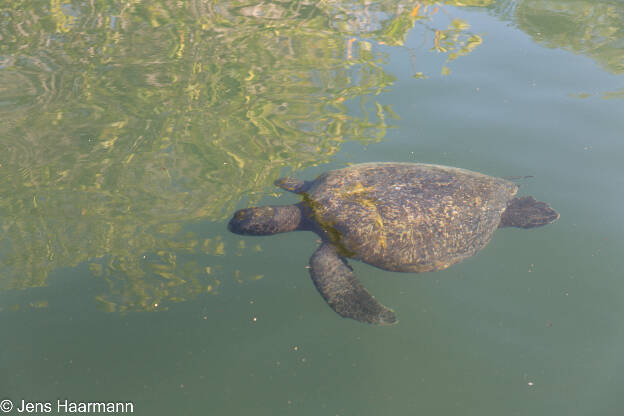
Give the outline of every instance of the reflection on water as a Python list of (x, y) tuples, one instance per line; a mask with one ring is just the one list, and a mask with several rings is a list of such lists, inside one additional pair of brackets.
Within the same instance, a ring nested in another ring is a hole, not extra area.
[[(273, 189), (270, 184), (285, 170), (295, 171), (329, 161), (345, 141), (368, 143), (381, 140), (394, 113), (374, 100), (375, 95), (392, 86), (394, 78), (382, 65), (386, 59), (384, 47), (402, 47), (410, 30), (422, 37), (422, 49), (445, 56), (441, 74), (450, 74), (449, 63), (479, 47), (484, 37), (471, 31), (469, 22), (454, 17), (448, 6), (484, 6), (513, 22), (540, 44), (585, 54), (615, 74), (624, 72), (624, 53), (621, 48), (624, 5), (612, 2), (493, 1), (489, 0), (435, 2), (423, 1), (356, 3), (335, 1), (326, 3), (284, 2), (265, 3), (233, 2), (219, 4), (197, 1), (187, 4), (164, 1), (147, 3), (18, 2), (5, 8), (0, 26), (0, 135), (2, 142), (0, 196), (0, 290), (45, 286), (49, 271), (92, 260), (91, 272), (108, 280), (111, 289), (97, 298), (105, 310), (150, 309), (166, 300), (183, 300), (198, 293), (218, 290), (219, 250), (205, 239), (188, 230), (189, 222), (199, 219), (223, 220), (242, 199), (254, 203)], [(184, 253), (217, 256), (213, 265), (200, 264)], [(415, 79), (428, 76), (416, 63), (410, 68)], [(605, 98), (622, 97), (622, 89), (602, 93)]]
[[(258, 201), (283, 170), (297, 170), (329, 161), (346, 141), (373, 142), (383, 139), (392, 110), (374, 101), (374, 96), (392, 85), (394, 77), (381, 66), (386, 58), (378, 44), (402, 45), (410, 29), (419, 24), (432, 51), (446, 55), (448, 62), (468, 53), (481, 43), (481, 37), (470, 32), (468, 23), (443, 13), (445, 5), (423, 2), (361, 4), (344, 1), (317, 3), (279, 1), (273, 3), (233, 2), (95, 2), (62, 1), (57, 3), (17, 2), (4, 8), (0, 31), (0, 136), (2, 140), (0, 198), (1, 249), (0, 254), (0, 290), (45, 286), (49, 271), (91, 260), (90, 271), (107, 280), (110, 290), (97, 297), (103, 310), (152, 309), (166, 301), (180, 301), (201, 292), (215, 292), (220, 284), (214, 266), (192, 260), (194, 253), (216, 257), (224, 251), (214, 236), (200, 238), (188, 229), (189, 222), (199, 219), (219, 220), (228, 216), (240, 200)], [(488, 0), (461, 4), (488, 5)]]
[[(589, 56), (605, 69), (615, 74), (624, 74), (624, 49), (622, 45), (624, 38), (624, 3), (608, 1), (505, 0), (497, 3), (495, 7), (496, 12), (502, 16), (513, 21), (520, 29), (530, 35), (532, 39), (542, 45), (552, 48), (558, 48)], [(624, 98), (624, 89), (610, 91), (606, 91), (601, 94), (603, 98)]]

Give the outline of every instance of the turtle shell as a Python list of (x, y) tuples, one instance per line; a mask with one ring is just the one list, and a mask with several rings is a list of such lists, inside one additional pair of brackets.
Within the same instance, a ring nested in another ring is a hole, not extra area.
[(512, 182), (463, 169), (429, 164), (395, 163), (369, 163), (327, 172), (311, 182), (304, 195), (304, 200), (310, 208), (316, 222), (327, 236), (339, 249), (342, 255), (360, 260), (386, 270), (406, 272), (420, 272), (444, 269), (474, 254), (486, 245), (499, 224), (502, 214), (519, 188)]

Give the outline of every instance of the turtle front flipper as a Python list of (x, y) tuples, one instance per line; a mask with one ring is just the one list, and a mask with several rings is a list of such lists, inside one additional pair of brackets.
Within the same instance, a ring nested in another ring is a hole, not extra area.
[(351, 268), (331, 244), (324, 242), (315, 252), (310, 259), (310, 271), (311, 277), (316, 287), (322, 296), (333, 310), (343, 317), (354, 319), (361, 322), (376, 324), (392, 324), (396, 322), (396, 317), (393, 311), (377, 302), (359, 282)]

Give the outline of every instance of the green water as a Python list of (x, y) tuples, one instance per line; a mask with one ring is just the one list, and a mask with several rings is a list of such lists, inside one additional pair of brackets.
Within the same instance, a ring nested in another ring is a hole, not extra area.
[[(134, 414), (287, 415), (624, 415), (624, 257), (624, 163), (624, 5), (621, 1), (535, 0), (416, 2), (300, 2), (50, 1), (3, 1), (0, 6), (0, 400), (11, 399), (17, 415), (21, 400), (52, 404), (51, 414), (58, 414), (55, 401), (134, 403)], [(226, 222), (235, 210), (252, 204), (296, 203), (296, 195), (278, 193), (271, 182), (285, 172), (307, 180), (325, 170), (368, 161), (413, 161), (457, 166), (497, 176), (523, 176), (520, 192), (548, 202), (562, 215), (557, 223), (536, 230), (503, 229), (479, 255), (444, 271), (419, 275), (386, 272), (357, 262), (350, 262), (361, 281), (381, 302), (397, 311), (398, 326), (372, 327), (336, 316), (317, 293), (305, 267), (318, 242), (311, 232), (256, 238), (228, 234)]]

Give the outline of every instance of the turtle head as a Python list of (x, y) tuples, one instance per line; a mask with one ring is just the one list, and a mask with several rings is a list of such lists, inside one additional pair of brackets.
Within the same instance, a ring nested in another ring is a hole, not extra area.
[(302, 229), (302, 213), (299, 205), (288, 205), (286, 206), (267, 206), (242, 209), (236, 212), (233, 216), (228, 225), (228, 230), (234, 233), (242, 235), (257, 235), (255, 236), (269, 235)]

